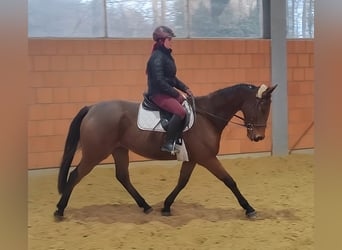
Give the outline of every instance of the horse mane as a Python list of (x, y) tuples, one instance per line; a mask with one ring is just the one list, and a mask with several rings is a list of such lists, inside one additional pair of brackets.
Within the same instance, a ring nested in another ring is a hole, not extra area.
[(235, 92), (240, 89), (243, 90), (250, 90), (251, 92), (255, 92), (258, 88), (257, 86), (247, 83), (241, 83), (226, 87), (225, 88), (219, 89), (209, 94), (209, 96), (224, 95), (228, 95), (231, 93)]

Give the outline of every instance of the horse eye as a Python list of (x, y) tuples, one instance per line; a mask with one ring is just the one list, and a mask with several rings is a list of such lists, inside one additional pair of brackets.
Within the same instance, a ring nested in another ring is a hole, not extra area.
[(266, 112), (264, 111), (268, 108), (266, 108), (267, 103), (266, 100), (261, 100), (258, 104), (258, 109), (262, 112)]
[(265, 105), (265, 100), (263, 99), (261, 99), (259, 103), (259, 105)]

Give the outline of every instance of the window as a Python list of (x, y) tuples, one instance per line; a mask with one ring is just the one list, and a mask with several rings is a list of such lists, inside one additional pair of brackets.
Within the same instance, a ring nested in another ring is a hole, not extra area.
[(104, 5), (102, 0), (92, 1), (94, 0), (28, 0), (28, 32), (30, 37), (104, 37), (105, 33)]
[(74, 38), (85, 37), (146, 38), (151, 36), (151, 31), (157, 26), (163, 24), (173, 28), (178, 37), (261, 37), (261, 0), (143, 0), (32, 0), (28, 0), (29, 12), (28, 20), (30, 37), (67, 37)]
[(208, 1), (200, 1), (192, 0), (190, 7), (190, 37), (248, 37), (261, 38), (262, 34), (262, 0), (230, 0)]
[[(179, 38), (232, 38), (236, 37), (243, 38), (262, 38), (262, 6), (263, 0), (28, 0), (28, 29), (29, 37), (53, 37), (86, 38), (106, 37), (117, 38), (150, 38), (152, 30), (159, 25), (166, 25), (172, 27)], [(288, 37), (292, 38), (313, 37), (314, 0), (288, 0)]]
[(116, 37), (121, 38), (125, 37), (144, 38), (150, 38), (154, 28), (160, 25), (166, 25), (172, 27), (178, 37), (186, 37), (188, 33), (187, 20), (187, 1), (181, 0), (149, 0), (106, 0), (107, 18), (107, 23), (108, 37)]
[(287, 38), (314, 38), (314, 0), (288, 0), (287, 5)]

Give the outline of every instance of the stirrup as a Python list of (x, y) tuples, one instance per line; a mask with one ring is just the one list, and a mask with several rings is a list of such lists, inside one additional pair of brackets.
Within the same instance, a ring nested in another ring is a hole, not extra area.
[(168, 152), (172, 154), (170, 155), (175, 155), (175, 154), (180, 152), (179, 149), (175, 148), (176, 141), (172, 142), (174, 143), (166, 143), (161, 147), (161, 151)]

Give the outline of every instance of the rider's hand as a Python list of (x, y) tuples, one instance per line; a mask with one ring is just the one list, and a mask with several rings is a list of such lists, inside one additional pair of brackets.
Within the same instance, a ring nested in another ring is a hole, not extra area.
[(182, 104), (184, 102), (186, 98), (181, 94), (179, 94), (179, 96), (177, 98), (178, 102)]
[(188, 90), (187, 88), (186, 93), (189, 97), (193, 96), (193, 94), (191, 90), (189, 88)]

